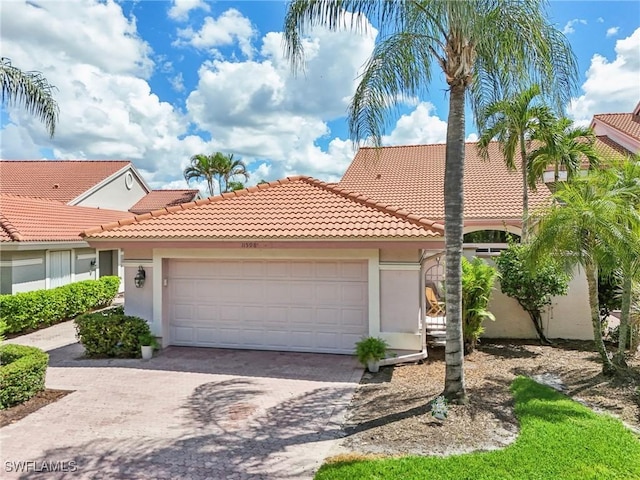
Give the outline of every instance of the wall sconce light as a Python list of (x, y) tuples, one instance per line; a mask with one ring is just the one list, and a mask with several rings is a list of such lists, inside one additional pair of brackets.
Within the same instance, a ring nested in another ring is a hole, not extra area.
[(138, 270), (138, 271), (135, 277), (134, 276), (134, 281), (136, 288), (140, 288), (144, 285), (146, 278), (146, 273), (143, 267), (139, 265)]

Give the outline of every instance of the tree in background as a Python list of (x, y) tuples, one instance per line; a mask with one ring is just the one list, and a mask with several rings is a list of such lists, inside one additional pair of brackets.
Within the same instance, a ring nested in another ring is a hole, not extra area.
[(488, 158), (488, 146), (494, 138), (498, 141), (507, 167), (512, 170), (516, 169), (516, 155), (520, 154), (522, 182), (522, 242), (526, 243), (528, 239), (528, 190), (529, 186), (528, 175), (529, 166), (528, 161), (528, 149), (530, 145), (532, 136), (549, 124), (554, 115), (548, 106), (536, 102), (541, 92), (539, 85), (534, 85), (506, 99), (502, 99), (492, 103), (482, 112), (482, 129), (478, 144), (479, 152), (484, 158)]
[(215, 155), (210, 155), (198, 154), (191, 157), (189, 166), (185, 168), (183, 173), (187, 184), (193, 179), (198, 180), (203, 179), (206, 181), (208, 189), (208, 195), (210, 196), (214, 195), (214, 181), (218, 172)]
[(58, 120), (59, 112), (58, 104), (52, 96), (55, 89), (40, 72), (24, 72), (11, 64), (10, 59), (2, 57), (0, 61), (0, 76), (2, 87), (2, 103), (6, 105), (21, 105), (30, 113), (34, 115), (44, 123), (50, 136), (53, 137)]
[(214, 180), (218, 185), (219, 193), (223, 193), (244, 188), (244, 183), (234, 180), (235, 176), (243, 176), (246, 181), (249, 177), (245, 163), (241, 160), (233, 158), (233, 154), (226, 155), (220, 152), (216, 152), (215, 154), (211, 155), (198, 154), (191, 157), (190, 164), (184, 171), (185, 180), (189, 183), (193, 179), (204, 179), (207, 183), (209, 196), (214, 195)]
[(544, 332), (542, 321), (542, 310), (551, 304), (552, 297), (566, 295), (568, 287), (569, 275), (563, 270), (562, 265), (555, 261), (548, 255), (540, 255), (535, 262), (535, 267), (531, 267), (529, 246), (525, 244), (510, 243), (508, 248), (502, 252), (496, 259), (496, 264), (500, 277), (501, 292), (515, 299), (529, 316), (542, 343), (547, 344), (551, 343)]
[[(389, 124), (389, 114), (403, 99), (419, 97), (426, 92), (434, 70), (441, 69), (449, 88), (449, 103), (444, 194), (445, 219), (447, 334), (445, 353), (446, 368), (444, 396), (456, 403), (467, 402), (463, 364), (462, 303), (463, 187), (465, 148), (465, 98), (469, 99), (478, 124), (480, 113), (491, 103), (534, 83), (540, 84), (544, 92), (559, 106), (566, 104), (575, 86), (577, 76), (576, 62), (568, 41), (547, 17), (544, 0), (523, 0), (508, 2), (489, 0), (429, 0), (394, 2), (379, 0), (294, 0), (288, 6), (284, 28), (285, 51), (294, 69), (301, 66), (304, 58), (303, 36), (318, 25), (334, 30), (365, 31), (368, 17), (375, 21), (380, 36), (366, 65), (349, 107), (349, 126), (351, 137), (355, 142), (371, 140), (380, 147), (385, 127)], [(351, 12), (350, 20), (344, 13)]]
[(558, 187), (560, 179), (559, 175), (560, 169), (565, 170), (569, 181), (580, 172), (583, 160), (586, 159), (589, 163), (589, 169), (598, 165), (599, 159), (593, 147), (595, 136), (591, 128), (585, 127), (576, 127), (570, 119), (561, 117), (535, 132), (534, 139), (540, 141), (541, 145), (533, 150), (530, 154), (529, 161), (530, 166), (529, 183), (530, 188), (535, 189), (537, 181), (543, 178), (544, 173), (550, 165), (554, 167), (554, 188)]

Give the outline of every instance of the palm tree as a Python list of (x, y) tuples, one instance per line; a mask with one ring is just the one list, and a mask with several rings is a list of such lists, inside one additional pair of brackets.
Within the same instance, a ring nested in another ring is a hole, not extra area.
[(0, 61), (0, 75), (2, 87), (2, 103), (6, 105), (21, 105), (30, 113), (38, 117), (45, 125), (51, 138), (53, 137), (59, 114), (58, 104), (53, 97), (54, 88), (40, 72), (24, 72), (11, 64), (10, 59), (2, 57)]
[(530, 167), (529, 186), (535, 190), (537, 180), (542, 178), (544, 173), (549, 166), (554, 166), (554, 189), (559, 185), (559, 172), (562, 167), (567, 173), (567, 180), (571, 179), (580, 172), (583, 158), (588, 160), (590, 169), (598, 165), (599, 159), (594, 149), (595, 136), (592, 129), (587, 127), (575, 127), (570, 119), (562, 117), (556, 120), (551, 124), (537, 131), (534, 138), (543, 144), (530, 153), (529, 162)]
[(210, 196), (214, 195), (214, 189), (213, 182), (218, 172), (216, 159), (216, 155), (211, 155), (197, 154), (191, 157), (189, 166), (184, 169), (184, 177), (188, 185), (191, 179), (205, 179), (208, 187), (208, 193)]
[(633, 292), (633, 283), (640, 280), (640, 223), (638, 219), (640, 215), (640, 157), (634, 157), (615, 162), (599, 176), (603, 179), (601, 187), (603, 191), (613, 190), (618, 192), (627, 208), (637, 215), (630, 215), (631, 221), (628, 225), (631, 244), (624, 238), (615, 245), (614, 265), (621, 280), (621, 309), (618, 348), (613, 360), (618, 367), (626, 367), (625, 354)]
[(526, 244), (528, 236), (528, 148), (531, 138), (540, 128), (544, 128), (553, 114), (547, 106), (534, 103), (535, 98), (540, 95), (541, 91), (539, 85), (533, 85), (507, 99), (502, 99), (490, 104), (482, 114), (483, 129), (478, 144), (479, 151), (484, 158), (488, 158), (488, 145), (495, 138), (499, 142), (507, 168), (516, 170), (515, 160), (516, 154), (520, 153), (523, 192), (522, 203), (522, 230), (521, 241)]
[(598, 270), (611, 270), (614, 260), (615, 252), (623, 248), (630, 249), (633, 244), (633, 238), (628, 227), (638, 215), (637, 211), (630, 209), (625, 201), (624, 190), (615, 188), (603, 189), (599, 172), (595, 172), (587, 179), (575, 179), (553, 193), (560, 206), (550, 206), (541, 216), (537, 227), (537, 234), (531, 245), (531, 254), (533, 261), (541, 255), (549, 253), (564, 264), (568, 270), (573, 270), (577, 264), (584, 269), (588, 285), (589, 299), (595, 346), (602, 359), (604, 374), (613, 374), (615, 369), (606, 351), (603, 341), (599, 314), (598, 293)]
[[(217, 152), (215, 156), (219, 177), (220, 191), (223, 192), (240, 189), (244, 187), (243, 183), (230, 180), (237, 176), (243, 176), (245, 180), (248, 180), (249, 176), (246, 165), (241, 159), (234, 159), (234, 154), (225, 155), (219, 152)], [(224, 183), (224, 190), (221, 188)]]
[[(303, 35), (316, 26), (325, 26), (332, 30), (367, 30), (367, 17), (375, 18), (380, 36), (371, 57), (366, 64), (348, 111), (350, 135), (355, 142), (371, 138), (376, 146), (380, 146), (390, 110), (403, 98), (415, 98), (426, 91), (434, 70), (439, 66), (449, 87), (449, 103), (444, 194), (445, 218), (447, 337), (445, 352), (446, 366), (444, 395), (451, 401), (461, 403), (467, 401), (464, 377), (461, 311), (461, 266), (463, 235), (463, 190), (465, 122), (465, 97), (469, 99), (477, 121), (479, 112), (488, 104), (527, 85), (537, 83), (543, 86), (543, 93), (551, 95), (559, 106), (565, 104), (574, 88), (577, 76), (575, 59), (567, 40), (546, 18), (544, 0), (522, 0), (507, 2), (492, 0), (424, 0), (393, 2), (382, 0), (294, 0), (289, 5), (285, 19), (284, 32), (285, 51), (294, 69), (301, 67), (304, 58)], [(346, 10), (352, 13), (350, 20), (345, 17)]]

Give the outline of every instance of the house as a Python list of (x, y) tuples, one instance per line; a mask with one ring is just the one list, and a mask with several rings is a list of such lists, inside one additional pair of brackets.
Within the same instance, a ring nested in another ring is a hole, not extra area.
[(598, 137), (618, 148), (622, 147), (628, 151), (636, 154), (640, 154), (640, 102), (639, 102), (631, 113), (617, 113), (599, 114), (595, 115), (590, 126)]
[(94, 250), (79, 236), (80, 232), (92, 226), (132, 216), (129, 209), (139, 212), (200, 198), (197, 190), (186, 190), (162, 192), (151, 191), (130, 161), (0, 161), (0, 294), (8, 294), (58, 286), (75, 281), (109, 275), (123, 275), (122, 254), (116, 249)]
[[(146, 318), (164, 346), (172, 345), (334, 353), (352, 353), (355, 341), (365, 335), (380, 336), (394, 349), (420, 351), (425, 342), (425, 286), (444, 280), (444, 211), (443, 194), (445, 150), (444, 144), (360, 149), (340, 182), (331, 185), (308, 177), (293, 177), (222, 195), (162, 209), (86, 230), (82, 236), (96, 249), (123, 249), (126, 279), (144, 272), (145, 283), (125, 291), (126, 313)], [(465, 234), (486, 230), (521, 234), (521, 173), (507, 169), (497, 142), (489, 145), (489, 159), (483, 161), (472, 142), (467, 144), (465, 163)], [(549, 338), (592, 339), (592, 330), (585, 276), (578, 271), (569, 285), (569, 295), (555, 299), (545, 315), (545, 330)], [(490, 309), (498, 319), (485, 325), (487, 337), (536, 338), (536, 333), (528, 316), (514, 300), (502, 294), (497, 287)], [(466, 243), (465, 255), (486, 257), (489, 262), (506, 244)], [(550, 200), (550, 190), (541, 180), (529, 198), (532, 211)], [(606, 154), (617, 155), (626, 150), (605, 134), (599, 136), (596, 147)]]

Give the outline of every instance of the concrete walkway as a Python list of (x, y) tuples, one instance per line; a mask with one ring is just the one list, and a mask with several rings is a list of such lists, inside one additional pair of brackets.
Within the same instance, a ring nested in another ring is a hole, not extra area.
[[(71, 321), (11, 341), (40, 347), (50, 351), (50, 363), (47, 376), (47, 388), (73, 390), (71, 394), (0, 430), (2, 478), (31, 478), (35, 470), (58, 469), (45, 478), (100, 479), (132, 478), (140, 479), (309, 479), (333, 450), (342, 434), (340, 426), (362, 371), (350, 356), (169, 347), (149, 361), (124, 359), (98, 360), (82, 359), (83, 348), (75, 342)], [(35, 462), (21, 467), (18, 462)]]

